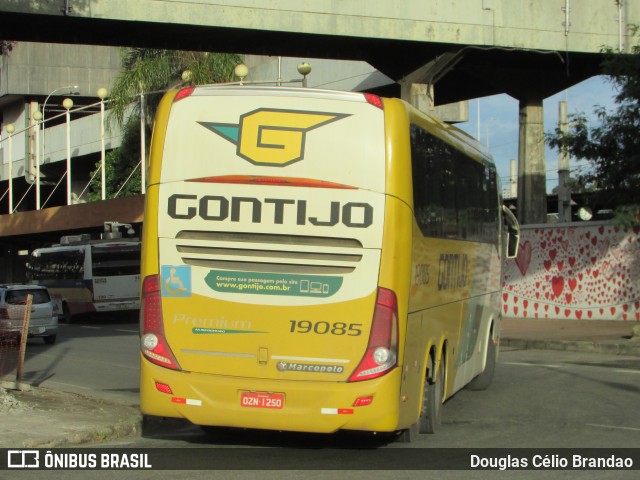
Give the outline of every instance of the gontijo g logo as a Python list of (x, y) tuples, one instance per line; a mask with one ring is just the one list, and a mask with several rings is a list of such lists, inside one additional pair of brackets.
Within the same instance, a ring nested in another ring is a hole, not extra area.
[(300, 160), (304, 159), (305, 137), (307, 132), (349, 116), (349, 114), (343, 114), (273, 109), (260, 108), (240, 116), (239, 124), (216, 123), (210, 122), (197, 122), (237, 146), (237, 155), (256, 165), (285, 166)]

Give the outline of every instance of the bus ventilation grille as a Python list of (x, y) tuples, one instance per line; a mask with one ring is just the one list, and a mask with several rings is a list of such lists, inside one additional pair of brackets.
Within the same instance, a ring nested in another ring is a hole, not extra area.
[(353, 239), (268, 234), (200, 231), (180, 231), (176, 237), (176, 247), (185, 264), (214, 269), (226, 269), (246, 271), (311, 274), (347, 274), (353, 272), (362, 258), (363, 247), (360, 241)]

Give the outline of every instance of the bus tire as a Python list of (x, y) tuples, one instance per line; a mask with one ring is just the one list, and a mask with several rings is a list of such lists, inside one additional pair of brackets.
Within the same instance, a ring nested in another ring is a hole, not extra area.
[(57, 335), (53, 334), (55, 335), (51, 335), (43, 337), (44, 343), (47, 345), (54, 345), (56, 341)]
[(418, 421), (408, 428), (397, 432), (397, 441), (401, 443), (411, 443), (417, 440), (420, 432), (420, 422)]
[(434, 376), (432, 373), (435, 367), (433, 357), (429, 356), (429, 361), (428, 374), (424, 382), (424, 387), (422, 407), (420, 418), (420, 433), (430, 434), (434, 433), (439, 429), (442, 419), (442, 410), (444, 391), (444, 374), (445, 364), (441, 357), (440, 367)]
[(72, 318), (70, 310), (67, 303), (63, 301), (62, 308), (62, 315), (59, 319), (64, 323), (71, 324), (72, 322)]
[(490, 333), (488, 340), (486, 352), (487, 354), (485, 369), (468, 384), (466, 388), (472, 391), (479, 391), (487, 389), (491, 384), (494, 375), (498, 349), (495, 345), (491, 334)]

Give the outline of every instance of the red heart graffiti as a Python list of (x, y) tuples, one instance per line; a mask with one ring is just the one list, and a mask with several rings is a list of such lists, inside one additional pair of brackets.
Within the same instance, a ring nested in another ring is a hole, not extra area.
[(515, 262), (522, 276), (525, 276), (526, 273), (530, 264), (532, 251), (531, 243), (528, 240), (521, 244), (516, 257)]
[(560, 296), (564, 288), (564, 277), (559, 276), (555, 276), (551, 279), (552, 289), (554, 294), (556, 298)]
[(607, 280), (611, 280), (614, 274), (614, 266), (608, 261), (606, 261), (602, 263), (602, 273), (606, 276)]

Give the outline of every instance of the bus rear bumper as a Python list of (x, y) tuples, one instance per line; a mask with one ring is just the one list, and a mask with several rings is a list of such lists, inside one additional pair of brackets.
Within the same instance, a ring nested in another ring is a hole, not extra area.
[(140, 304), (139, 300), (132, 300), (128, 301), (95, 301), (95, 311), (100, 313), (103, 312), (126, 311), (131, 310), (140, 310)]
[[(401, 372), (399, 368), (378, 379), (352, 383), (300, 381), (232, 377), (174, 371), (157, 366), (142, 358), (141, 367), (141, 412), (146, 415), (179, 418), (184, 418), (197, 425), (249, 428), (320, 433), (330, 433), (340, 430), (390, 432), (409, 427), (399, 425), (400, 387)], [(241, 406), (242, 392), (276, 393), (284, 402), (281, 408)], [(354, 406), (357, 398), (372, 398), (370, 405)], [(156, 382), (167, 385), (173, 393), (163, 393), (156, 388)]]

